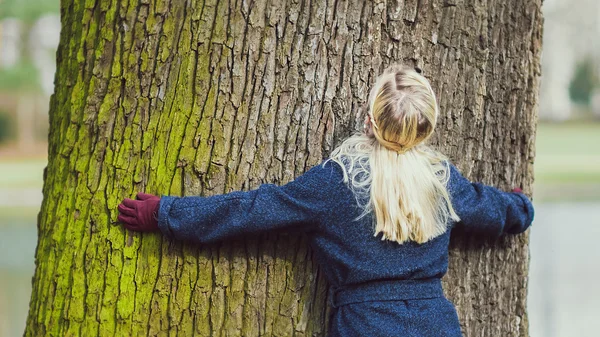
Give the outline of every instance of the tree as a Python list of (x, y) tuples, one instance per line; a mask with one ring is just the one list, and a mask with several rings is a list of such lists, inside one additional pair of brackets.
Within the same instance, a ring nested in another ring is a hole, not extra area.
[[(440, 1), (315, 1), (311, 2), (258, 0), (254, 2), (140, 0), (136, 1), (87, 1), (62, 1), (62, 34), (59, 48), (55, 93), (51, 101), (49, 163), (45, 173), (44, 200), (40, 214), (36, 269), (26, 335), (244, 335), (325, 335), (327, 316), (327, 286), (302, 236), (271, 234), (197, 248), (157, 236), (126, 232), (116, 222), (118, 201), (139, 191), (177, 195), (211, 194), (254, 188), (265, 182), (287, 182), (327, 155), (337, 143), (360, 127), (370, 84), (387, 63), (400, 61), (418, 67), (433, 81), (443, 111), (434, 143), (447, 153), (470, 178), (506, 188), (521, 184), (529, 191), (531, 184), (541, 45), (541, 0), (482, 1), (475, 3)], [(451, 271), (445, 281), (446, 292), (457, 305), (466, 336), (527, 336), (525, 301), (528, 257), (526, 236), (487, 241), (459, 234), (453, 240)]]

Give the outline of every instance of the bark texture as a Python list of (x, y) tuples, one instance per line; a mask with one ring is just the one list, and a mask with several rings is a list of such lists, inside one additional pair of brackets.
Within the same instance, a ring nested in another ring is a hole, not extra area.
[[(329, 154), (334, 146), (361, 126), (368, 90), (376, 75), (390, 62), (402, 62), (421, 68), (438, 93), (442, 114), (435, 141), (470, 178), (508, 189), (518, 184), (531, 191), (541, 43), (541, 0), (430, 0), (382, 1), (258, 0), (254, 1), (146, 0), (62, 0), (62, 28), (55, 93), (51, 99), (49, 161), (45, 174), (44, 199), (39, 218), (39, 241), (26, 336), (136, 336), (140, 335), (257, 336), (324, 336), (327, 330), (326, 284), (302, 236), (267, 234), (259, 237), (201, 247), (166, 241), (160, 236), (127, 232), (116, 222), (118, 201), (139, 191), (176, 195), (206, 195), (253, 188), (264, 182), (286, 183)], [(492, 242), (459, 234), (453, 239), (451, 270), (445, 284), (447, 293), (457, 306), (466, 336), (526, 336), (527, 235)]]

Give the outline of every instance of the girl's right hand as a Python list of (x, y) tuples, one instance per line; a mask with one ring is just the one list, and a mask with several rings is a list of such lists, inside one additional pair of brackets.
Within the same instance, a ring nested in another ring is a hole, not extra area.
[(124, 199), (118, 207), (119, 214), (118, 219), (119, 222), (123, 223), (124, 227), (130, 230), (145, 232), (150, 232), (159, 231), (158, 223), (157, 219), (160, 202), (160, 197), (149, 194), (141, 193), (137, 193), (137, 200), (127, 199), (129, 198)]

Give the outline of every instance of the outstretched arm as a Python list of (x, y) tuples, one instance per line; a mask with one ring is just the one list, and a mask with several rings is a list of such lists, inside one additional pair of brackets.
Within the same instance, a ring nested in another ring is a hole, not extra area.
[(450, 164), (450, 178), (448, 186), (454, 208), (461, 220), (455, 225), (470, 231), (498, 237), (503, 233), (517, 234), (523, 232), (531, 225), (534, 215), (534, 209), (532, 203), (524, 194), (517, 192), (503, 192), (493, 187), (478, 183), (473, 183), (463, 177), (456, 167)]
[(162, 196), (157, 212), (158, 227), (163, 234), (176, 239), (201, 243), (213, 242), (268, 231), (300, 231), (307, 232), (315, 229), (320, 223), (323, 214), (328, 211), (327, 202), (329, 198), (327, 184), (332, 183), (332, 165), (324, 166), (320, 165), (313, 168), (295, 180), (283, 186), (268, 184), (261, 185), (258, 189), (245, 192), (240, 191), (208, 197), (180, 197)]

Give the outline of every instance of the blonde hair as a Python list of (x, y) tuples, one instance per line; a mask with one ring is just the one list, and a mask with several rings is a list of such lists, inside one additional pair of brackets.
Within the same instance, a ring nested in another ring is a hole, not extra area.
[(446, 232), (449, 219), (460, 220), (452, 206), (446, 185), (449, 178), (449, 170), (446, 157), (424, 144), (434, 131), (439, 110), (433, 90), (427, 79), (412, 69), (400, 66), (393, 66), (386, 69), (382, 75), (378, 77), (370, 93), (368, 114), (372, 127), (374, 138), (362, 133), (350, 137), (334, 150), (330, 158), (341, 166), (345, 181), (353, 191), (359, 205), (363, 210), (359, 219), (374, 211), (375, 236), (382, 234), (382, 240), (389, 240), (401, 243), (408, 241), (424, 243)]

